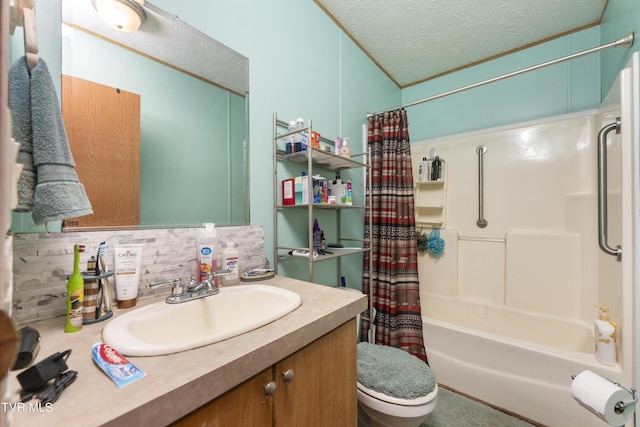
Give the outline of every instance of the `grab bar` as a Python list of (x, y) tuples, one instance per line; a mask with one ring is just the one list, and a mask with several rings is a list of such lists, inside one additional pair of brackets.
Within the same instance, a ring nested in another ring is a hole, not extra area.
[(615, 122), (605, 126), (598, 132), (598, 149), (597, 153), (598, 161), (598, 218), (599, 244), (600, 248), (607, 254), (615, 256), (617, 261), (621, 261), (622, 250), (619, 245), (614, 249), (608, 245), (607, 213), (607, 159), (606, 140), (608, 133), (615, 130), (618, 135), (620, 132), (620, 117), (617, 117)]
[(480, 145), (475, 149), (478, 154), (478, 178), (479, 187), (478, 191), (479, 195), (479, 208), (478, 219), (476, 223), (477, 227), (481, 228), (485, 228), (488, 224), (487, 220), (483, 216), (483, 156), (487, 151), (487, 147), (484, 145)]

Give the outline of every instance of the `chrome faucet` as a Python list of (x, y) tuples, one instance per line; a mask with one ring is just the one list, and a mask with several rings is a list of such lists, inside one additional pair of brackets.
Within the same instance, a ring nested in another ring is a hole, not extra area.
[(171, 285), (171, 294), (164, 300), (169, 304), (176, 304), (185, 302), (196, 299), (207, 297), (219, 293), (219, 289), (217, 288), (213, 279), (214, 276), (220, 276), (228, 274), (229, 270), (227, 269), (207, 273), (207, 278), (198, 283), (193, 275), (188, 286), (183, 287), (181, 278), (158, 282), (152, 282), (145, 287), (150, 288), (160, 286)]

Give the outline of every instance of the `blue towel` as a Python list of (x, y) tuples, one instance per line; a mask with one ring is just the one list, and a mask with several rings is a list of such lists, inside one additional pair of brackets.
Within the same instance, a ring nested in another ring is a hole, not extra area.
[(11, 66), (9, 72), (8, 105), (12, 113), (12, 131), (14, 139), (20, 144), (17, 162), (24, 166), (18, 181), (18, 202), (15, 211), (20, 212), (31, 212), (33, 207), (34, 193), (36, 182), (36, 171), (33, 165), (33, 151), (31, 117), (30, 82), (29, 71), (27, 66), (26, 57), (22, 57)]
[[(43, 224), (50, 221), (67, 219), (92, 214), (92, 208), (83, 186), (78, 179), (68, 141), (52, 78), (44, 60), (40, 58), (38, 63), (31, 71), (31, 79), (25, 82), (24, 76), (28, 71), (26, 59), (22, 58), (13, 66), (25, 69), (14, 73), (20, 77), (21, 86), (18, 92), (20, 96), (30, 95), (22, 99), (15, 99), (12, 103), (18, 107), (14, 112), (14, 120), (23, 125), (30, 120), (26, 116), (26, 104), (30, 104), (31, 141), (20, 139), (21, 149), (24, 142), (26, 152), (31, 144), (36, 181), (33, 191), (32, 216), (35, 224)], [(22, 191), (27, 194), (30, 189)]]

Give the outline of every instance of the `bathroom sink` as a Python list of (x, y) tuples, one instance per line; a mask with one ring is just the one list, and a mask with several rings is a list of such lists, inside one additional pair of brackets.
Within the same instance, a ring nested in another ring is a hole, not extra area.
[(164, 300), (141, 307), (113, 319), (105, 327), (102, 333), (104, 342), (126, 356), (156, 356), (188, 350), (234, 337), (265, 325), (282, 317), (296, 309), (301, 303), (301, 296), (291, 291), (271, 286), (257, 284), (221, 288), (219, 294), (178, 304), (167, 304)]

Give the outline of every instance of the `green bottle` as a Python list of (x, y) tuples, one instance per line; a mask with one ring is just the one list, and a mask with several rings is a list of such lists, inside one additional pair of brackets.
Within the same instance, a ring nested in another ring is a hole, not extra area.
[(84, 252), (84, 245), (74, 245), (74, 269), (72, 274), (67, 281), (67, 317), (66, 321), (65, 332), (74, 332), (82, 330), (83, 318), (84, 284), (84, 280), (80, 272), (79, 263), (80, 257), (79, 253)]

